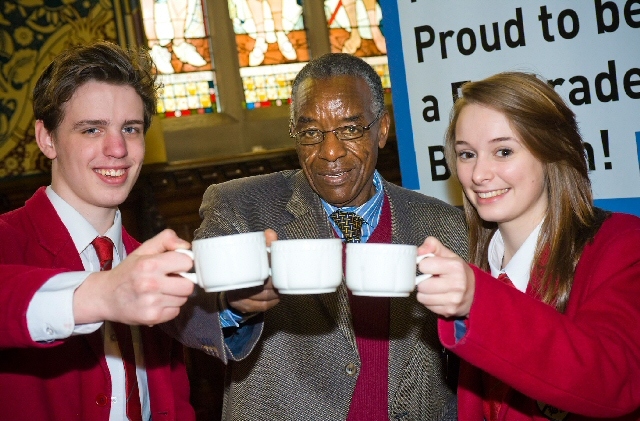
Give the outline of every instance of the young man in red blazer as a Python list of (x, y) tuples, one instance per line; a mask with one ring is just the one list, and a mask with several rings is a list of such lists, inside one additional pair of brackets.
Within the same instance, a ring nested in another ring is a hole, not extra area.
[[(127, 198), (140, 172), (145, 152), (144, 137), (156, 108), (157, 90), (148, 53), (138, 51), (127, 51), (114, 44), (99, 42), (91, 45), (73, 48), (59, 55), (45, 70), (35, 86), (33, 98), (37, 144), (47, 158), (52, 160), (51, 186), (39, 189), (23, 208), (0, 216), (0, 414), (0, 418), (14, 420), (192, 420), (196, 417), (189, 401), (189, 385), (180, 345), (153, 326), (174, 318), (195, 287), (189, 280), (170, 274), (190, 270), (193, 261), (173, 249), (189, 248), (190, 244), (168, 229), (141, 245), (124, 231), (118, 206)], [(115, 327), (123, 323), (133, 338), (136, 376), (132, 379), (123, 362)], [(112, 270), (103, 270), (92, 241), (98, 236), (108, 237), (113, 244)], [(135, 417), (129, 411), (128, 396), (139, 408)], [(223, 338), (221, 334), (211, 345), (224, 349)], [(130, 391), (134, 383), (138, 386), (137, 394)]]

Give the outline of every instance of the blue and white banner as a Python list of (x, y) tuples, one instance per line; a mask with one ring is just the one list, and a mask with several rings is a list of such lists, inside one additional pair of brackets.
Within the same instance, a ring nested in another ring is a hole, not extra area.
[(443, 141), (456, 89), (462, 82), (481, 79), (500, 71), (524, 71), (537, 73), (551, 81), (576, 114), (584, 141), (596, 204), (604, 208), (640, 215), (640, 0), (526, 0), (380, 0), (383, 11), (383, 27), (387, 42), (393, 102), (402, 176), (404, 186), (444, 200), (455, 205), (461, 205), (462, 194), (456, 180), (451, 179), (444, 163)]

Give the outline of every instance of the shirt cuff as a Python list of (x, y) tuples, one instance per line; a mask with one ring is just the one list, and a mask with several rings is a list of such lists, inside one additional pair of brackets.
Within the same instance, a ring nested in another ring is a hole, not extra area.
[(466, 334), (467, 328), (465, 320), (459, 319), (458, 319), (454, 321), (454, 334), (456, 343), (460, 341), (464, 336)]
[(77, 287), (81, 285), (92, 272), (69, 272), (56, 275), (49, 279), (34, 295), (29, 304), (27, 311), (27, 326), (32, 339), (37, 342), (47, 342), (67, 338), (74, 334), (85, 334), (94, 332), (101, 327), (102, 323), (83, 324), (76, 326), (73, 313), (73, 296)]
[(239, 327), (248, 320), (253, 317), (259, 313), (255, 313), (241, 314), (236, 312), (228, 306), (226, 298), (226, 291), (221, 291), (218, 296), (219, 316), (222, 328), (233, 327)]

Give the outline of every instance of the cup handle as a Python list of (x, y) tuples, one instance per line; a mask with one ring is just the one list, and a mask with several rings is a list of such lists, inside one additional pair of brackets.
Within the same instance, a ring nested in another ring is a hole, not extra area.
[[(183, 277), (189, 280), (195, 284), (198, 285), (197, 277), (195, 273), (183, 272), (179, 272), (178, 274)], [(193, 262), (194, 258), (194, 254), (192, 250), (191, 250), (179, 248), (173, 251), (178, 252), (184, 254), (188, 256), (192, 259)]]
[[(432, 274), (423, 274), (416, 276), (415, 283), (415, 285), (417, 285), (423, 281), (432, 277)], [(423, 255), (417, 256), (416, 261), (416, 265), (426, 258), (430, 257), (434, 257), (436, 256), (432, 253), (428, 253)]]

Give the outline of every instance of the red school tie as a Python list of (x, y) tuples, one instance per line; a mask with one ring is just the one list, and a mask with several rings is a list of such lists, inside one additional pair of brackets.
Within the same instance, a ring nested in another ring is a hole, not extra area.
[[(483, 408), (484, 416), (487, 421), (497, 421), (501, 406), (506, 400), (511, 388), (500, 380), (483, 371), (482, 376), (484, 391)], [(502, 282), (515, 288), (515, 286), (509, 278), (506, 272), (501, 272), (497, 279)]]
[[(112, 324), (117, 338), (122, 357), (125, 373), (126, 407), (127, 418), (131, 421), (142, 421), (142, 412), (136, 370), (135, 357), (130, 327), (124, 324), (113, 322)], [(99, 261), (101, 271), (112, 269), (113, 251), (114, 245), (108, 237), (100, 236), (94, 239), (92, 243), (96, 251)]]

